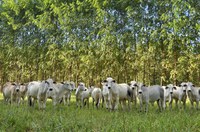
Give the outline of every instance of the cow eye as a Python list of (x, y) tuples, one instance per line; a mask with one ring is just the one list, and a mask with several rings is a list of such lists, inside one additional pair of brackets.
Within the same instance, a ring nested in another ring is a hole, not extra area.
[(115, 83), (115, 80), (111, 81), (114, 83)]
[(168, 87), (164, 88), (167, 89), (168, 89)]
[(195, 85), (191, 85), (194, 87), (195, 87)]
[(137, 84), (134, 84), (134, 86), (137, 86)]
[(183, 86), (186, 87), (188, 85), (184, 84)]

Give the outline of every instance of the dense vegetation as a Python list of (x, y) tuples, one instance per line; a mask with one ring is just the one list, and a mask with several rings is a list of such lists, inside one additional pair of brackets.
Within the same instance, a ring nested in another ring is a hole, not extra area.
[(162, 84), (173, 83), (177, 84), (183, 81), (190, 81), (197, 85), (200, 85), (200, 0), (102, 0), (0, 0), (0, 80), (2, 84), (7, 81), (14, 81), (27, 82), (33, 80), (42, 80), (51, 77), (57, 81), (70, 80), (77, 81), (83, 81), (89, 84), (98, 84), (108, 76), (111, 76), (119, 82), (126, 82), (132, 80), (136, 80), (141, 81), (147, 84)]

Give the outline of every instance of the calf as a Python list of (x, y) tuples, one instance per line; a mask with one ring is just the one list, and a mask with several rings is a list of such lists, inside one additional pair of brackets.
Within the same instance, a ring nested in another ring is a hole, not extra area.
[(148, 106), (149, 102), (153, 103), (153, 102), (157, 101), (157, 105), (158, 105), (160, 111), (162, 111), (162, 103), (164, 96), (164, 91), (161, 86), (157, 85), (155, 85), (147, 87), (142, 83), (139, 83), (137, 84), (138, 88), (138, 97), (140, 104), (140, 111), (142, 111), (143, 107), (143, 103), (145, 103), (145, 111), (148, 112)]
[(196, 108), (198, 111), (199, 107), (198, 109), (200, 97), (200, 87), (196, 87), (190, 82), (188, 82), (187, 85), (187, 94), (191, 104), (192, 108), (194, 107), (194, 102), (196, 102)]
[(46, 94), (49, 88), (49, 91), (53, 90), (54, 86), (53, 81), (52, 79), (49, 79), (47, 80), (40, 82), (42, 81), (34, 81), (29, 83), (28, 86), (27, 94), (28, 100), (30, 106), (34, 106), (35, 101), (38, 100), (39, 109), (43, 109), (46, 108), (47, 94)]
[(62, 100), (63, 100), (65, 106), (65, 99), (63, 99), (65, 94), (71, 91), (72, 89), (70, 83), (71, 82), (63, 82), (61, 83), (54, 83), (54, 85), (53, 89), (48, 89), (47, 92), (47, 98), (52, 98), (53, 102), (53, 104), (54, 106)]
[(129, 84), (131, 91), (131, 102), (135, 102), (134, 103), (135, 108), (137, 108), (137, 82), (135, 81), (131, 81)]
[(174, 87), (176, 87), (173, 91), (171, 103), (172, 103), (174, 99), (175, 101), (175, 103), (177, 108), (181, 108), (181, 101), (183, 104), (184, 109), (186, 106), (186, 101), (187, 97), (186, 92), (187, 84), (184, 82), (183, 82), (178, 86), (180, 87), (176, 86)]
[(172, 95), (174, 90), (176, 90), (176, 88), (173, 84), (169, 84), (166, 86), (161, 87), (164, 89), (164, 96), (163, 105), (163, 109), (167, 108), (166, 107), (166, 103), (168, 100), (169, 104), (170, 111), (172, 108)]
[(75, 94), (76, 98), (76, 104), (77, 108), (79, 105), (81, 107), (83, 105), (79, 104), (83, 102), (81, 102), (82, 100), (82, 92), (86, 90), (85, 84), (82, 82), (80, 82), (77, 89), (76, 90)]
[(15, 83), (11, 83), (9, 82), (4, 85), (2, 90), (3, 94), (4, 100), (6, 103), (11, 103), (9, 104), (17, 103), (19, 106), (20, 100), (20, 88), (19, 84)]
[(102, 98), (102, 93), (100, 88), (97, 88), (92, 86), (90, 87), (91, 89), (91, 96), (93, 100), (93, 106), (94, 108), (94, 103), (96, 103), (96, 108), (99, 108), (100, 102)]
[(109, 96), (109, 92), (108, 87), (106, 83), (102, 82), (101, 85), (102, 83), (102, 90), (103, 88), (102, 93), (102, 108), (105, 101), (105, 105), (108, 110), (109, 106), (109, 102), (110, 100)]
[(72, 90), (66, 92), (66, 93), (63, 98), (63, 100), (64, 98), (66, 102), (67, 100), (67, 105), (69, 106), (70, 105), (71, 95), (72, 92), (75, 88), (75, 83), (71, 81), (70, 84), (70, 85), (72, 89)]
[(27, 94), (27, 88), (28, 84), (22, 84), (24, 83), (20, 84), (20, 92), (21, 98), (24, 103), (25, 99), (25, 98)]
[(109, 98), (110, 98), (109, 102), (109, 106), (111, 110), (117, 110), (118, 108), (119, 101), (123, 102), (122, 103), (122, 108), (125, 109), (126, 101), (128, 101), (128, 108), (130, 111), (130, 105), (131, 97), (130, 93), (131, 94), (129, 86), (126, 84), (117, 84), (113, 78), (110, 77), (105, 80), (104, 81), (108, 87), (109, 91)]

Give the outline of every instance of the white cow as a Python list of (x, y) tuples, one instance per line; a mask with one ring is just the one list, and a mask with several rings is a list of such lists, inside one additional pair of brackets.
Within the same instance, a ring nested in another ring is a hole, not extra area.
[(168, 100), (169, 104), (170, 111), (172, 108), (172, 95), (174, 90), (176, 90), (176, 88), (173, 84), (169, 84), (166, 86), (161, 87), (164, 89), (164, 97), (163, 104), (163, 108), (166, 109), (166, 103)]
[(81, 108), (82, 104), (82, 92), (86, 90), (85, 84), (82, 82), (81, 81), (78, 85), (78, 86), (75, 93), (76, 99), (76, 106), (79, 107), (80, 106)]
[(28, 84), (22, 84), (24, 83), (20, 84), (20, 95), (23, 102), (25, 101), (25, 98), (27, 94), (27, 88)]
[(63, 100), (65, 106), (66, 102), (65, 104), (65, 99), (62, 99), (66, 96), (64, 96), (65, 94), (70, 92), (71, 90), (72, 92), (72, 86), (71, 88), (70, 82), (66, 81), (67, 82), (57, 83), (54, 82), (54, 86), (53, 89), (48, 89), (47, 92), (47, 98), (51, 98), (53, 100), (53, 104), (54, 106), (62, 100)]
[(142, 83), (137, 83), (138, 89), (138, 97), (140, 104), (140, 111), (144, 110), (143, 109), (143, 103), (145, 103), (145, 111), (148, 112), (148, 108), (149, 102), (152, 103), (154, 103), (156, 100), (160, 111), (162, 111), (162, 104), (164, 96), (164, 91), (161, 86), (157, 85), (155, 85), (147, 87)]
[(93, 100), (93, 106), (94, 108), (94, 103), (97, 103), (95, 104), (97, 109), (98, 107), (99, 109), (100, 102), (102, 98), (102, 93), (100, 88), (97, 88), (93, 86), (89, 87), (91, 88), (91, 96)]
[(105, 101), (105, 105), (108, 110), (109, 106), (109, 102), (110, 100), (109, 96), (109, 92), (108, 88), (107, 83), (102, 82), (101, 85), (102, 83), (102, 90), (103, 88), (102, 93), (102, 97), (103, 95), (102, 102), (102, 108), (104, 103)]
[(117, 84), (113, 78), (109, 77), (103, 82), (108, 86), (109, 92), (109, 98), (110, 98), (109, 102), (109, 106), (111, 110), (116, 110), (118, 109), (119, 101), (123, 102), (122, 103), (122, 108), (125, 109), (126, 101), (128, 101), (128, 108), (130, 111), (130, 105), (131, 97), (130, 92), (131, 94), (129, 86), (126, 84)]
[[(46, 80), (41, 82), (42, 81), (33, 81), (28, 84), (28, 88), (27, 92), (28, 102), (30, 106), (33, 106), (34, 105), (36, 100), (38, 100), (39, 109), (43, 109), (46, 108), (47, 94), (46, 95), (48, 88), (50, 91), (55, 88), (54, 87), (53, 80), (51, 79)], [(32, 100), (33, 99), (35, 100)]]
[(182, 102), (185, 109), (186, 105), (186, 101), (187, 97), (186, 92), (187, 84), (184, 82), (183, 82), (178, 86), (180, 87), (176, 86), (175, 85), (176, 89), (173, 90), (172, 98), (172, 102), (170, 103), (172, 103), (174, 99), (175, 101), (175, 103), (177, 108), (181, 108), (181, 102)]
[(131, 81), (129, 84), (131, 91), (131, 102), (135, 101), (134, 102), (134, 105), (136, 109), (137, 107), (137, 82), (135, 81)]
[(65, 103), (67, 100), (67, 105), (69, 106), (70, 105), (71, 95), (72, 92), (75, 88), (75, 84), (72, 80), (70, 83), (72, 90), (67, 92), (66, 93), (63, 98), (63, 101), (65, 98)]
[(188, 82), (187, 85), (187, 94), (191, 104), (192, 108), (194, 107), (194, 102), (196, 102), (196, 108), (198, 111), (199, 107), (198, 109), (200, 97), (200, 87), (196, 87), (192, 84), (194, 83)]
[(86, 104), (89, 109), (89, 99), (91, 95), (92, 89), (93, 88), (89, 88), (87, 89), (86, 87), (84, 91), (82, 91), (81, 96), (81, 100), (82, 104), (81, 102), (83, 108)]
[(12, 103), (17, 103), (19, 106), (20, 102), (20, 85), (16, 83), (7, 82), (3, 87), (2, 91), (3, 93), (4, 101), (7, 103), (14, 104)]

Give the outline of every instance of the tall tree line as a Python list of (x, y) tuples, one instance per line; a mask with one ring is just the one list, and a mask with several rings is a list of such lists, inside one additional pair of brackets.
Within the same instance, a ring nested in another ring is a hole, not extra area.
[(100, 85), (100, 82), (108, 76), (111, 76), (119, 82), (127, 82), (133, 80), (144, 82), (148, 85), (157, 84), (164, 85), (170, 83), (178, 84), (183, 81), (190, 81), (197, 85), (200, 85), (200, 0), (133, 0), (90, 0), (0, 0), (0, 80), (2, 84), (9, 81), (27, 82), (33, 80), (42, 80), (51, 77), (57, 81), (72, 80), (76, 82), (83, 81), (91, 85)]

